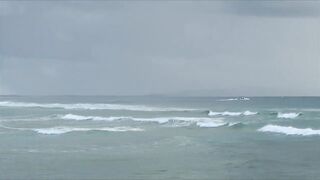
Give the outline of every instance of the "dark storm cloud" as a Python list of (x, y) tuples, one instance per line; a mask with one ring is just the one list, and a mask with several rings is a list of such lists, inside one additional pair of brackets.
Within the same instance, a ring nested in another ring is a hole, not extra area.
[[(226, 2), (147, 2), (143, 1), (133, 2), (96, 1), (70, 2), (37, 1), (13, 2), (0, 1), (0, 93), (35, 94), (141, 94), (218, 95), (310, 95), (319, 94), (320, 86), (319, 78), (320, 74), (319, 53), (320, 30), (319, 17), (314, 13), (301, 13), (317, 7), (314, 2), (305, 2), (301, 8), (294, 3), (284, 2), (243, 3), (234, 1)], [(290, 15), (291, 18), (280, 18)]]

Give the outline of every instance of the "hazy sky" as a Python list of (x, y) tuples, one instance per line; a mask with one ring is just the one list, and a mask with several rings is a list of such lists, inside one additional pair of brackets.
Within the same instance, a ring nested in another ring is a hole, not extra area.
[(13, 2), (0, 1), (0, 94), (18, 94), (51, 95), (55, 94), (118, 95), (166, 94), (185, 95), (237, 96), (242, 95), (320, 95), (320, 1), (225, 1), (174, 1), (168, 2), (152, 1), (126, 1), (118, 2), (112, 1), (52, 2), (31, 1)]

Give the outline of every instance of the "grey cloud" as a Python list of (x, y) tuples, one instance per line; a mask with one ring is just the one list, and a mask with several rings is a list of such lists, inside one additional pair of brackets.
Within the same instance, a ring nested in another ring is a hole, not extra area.
[(286, 18), (295, 17), (316, 17), (320, 16), (320, 1), (283, 1), (246, 1), (230, 2), (225, 4), (227, 12), (236, 14), (237, 15), (251, 16), (262, 17), (288, 17)]
[[(310, 18), (293, 17), (289, 18), (254, 18), (235, 13), (230, 14), (230, 8), (240, 7), (237, 2), (128, 2), (98, 1), (75, 2), (30, 1), (7, 3), (1, 7), (7, 11), (0, 15), (0, 93), (35, 94), (96, 94), (119, 95), (163, 94), (224, 95), (284, 95), (314, 95), (320, 92), (319, 36), (320, 26), (318, 17)], [(241, 8), (249, 8), (248, 12), (252, 12), (251, 7), (241, 4)], [(282, 3), (281, 8), (287, 7), (289, 3)], [(279, 15), (274, 11), (275, 17)]]

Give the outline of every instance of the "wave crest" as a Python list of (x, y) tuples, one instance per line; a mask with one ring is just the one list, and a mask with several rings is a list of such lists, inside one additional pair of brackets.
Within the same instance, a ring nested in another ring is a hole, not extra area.
[(69, 120), (100, 120), (104, 121), (125, 120), (129, 120), (143, 122), (155, 122), (160, 124), (169, 123), (169, 122), (174, 124), (172, 125), (177, 127), (184, 126), (188, 126), (192, 124), (195, 124), (200, 127), (217, 127), (222, 126), (227, 124), (229, 123), (224, 122), (221, 118), (217, 118), (197, 117), (167, 117), (147, 118), (143, 118), (123, 117), (107, 117), (87, 116), (83, 116), (72, 114), (68, 114), (63, 116), (62, 115), (62, 119)]
[(130, 117), (108, 117), (92, 116), (86, 116), (71, 114), (68, 114), (61, 116), (61, 119), (68, 120), (86, 120), (103, 121), (111, 121), (125, 119), (130, 119)]
[(223, 122), (225, 121), (221, 121), (215, 120), (217, 121), (201, 121), (196, 123), (197, 126), (201, 127), (205, 127), (210, 128), (224, 126), (228, 124), (229, 123)]
[(280, 111), (277, 115), (278, 118), (287, 118), (292, 119), (296, 118), (301, 115), (301, 113), (297, 113), (293, 112), (289, 113), (280, 113)]
[(52, 103), (34, 103), (18, 102), (4, 101), (0, 101), (0, 106), (5, 107), (15, 107), (44, 108), (53, 108), (74, 109), (96, 110), (118, 110), (139, 111), (198, 111), (198, 109), (177, 108), (173, 108), (157, 107), (141, 105), (135, 105), (115, 104), (105, 104), (97, 103), (93, 104), (85, 103), (70, 104)]
[(95, 128), (82, 128), (64, 127), (54, 127), (52, 128), (47, 128), (31, 129), (34, 131), (40, 134), (53, 135), (63, 134), (66, 133), (72, 132), (95, 131), (101, 131), (118, 132), (135, 131), (142, 131), (144, 130), (140, 128), (124, 127), (113, 127)]
[(61, 127), (43, 128), (21, 128), (11, 127), (0, 125), (0, 127), (7, 129), (25, 131), (32, 131), (36, 132), (40, 134), (54, 135), (55, 134), (62, 134), (72, 132), (81, 131), (79, 132), (88, 131), (102, 131), (117, 132), (136, 131), (144, 131), (144, 129), (138, 128), (121, 126), (119, 127), (111, 127), (93, 128), (87, 128), (69, 127)]
[(217, 115), (222, 116), (238, 116), (242, 115), (246, 116), (255, 115), (258, 113), (256, 112), (247, 111), (241, 112), (231, 112), (227, 111), (221, 112), (217, 112), (209, 111), (208, 115), (211, 116), (219, 116)]
[(289, 126), (285, 126), (271, 125), (267, 125), (259, 129), (258, 130), (258, 131), (265, 132), (270, 132), (283, 134), (290, 135), (298, 135), (305, 136), (320, 135), (320, 130), (314, 130), (310, 128), (301, 129)]
[(199, 117), (160, 117), (148, 118), (144, 118), (124, 117), (110, 117), (90, 116), (86, 116), (71, 114), (67, 114), (60, 117), (65, 120), (87, 120), (106, 121), (126, 120), (138, 121), (143, 122), (155, 122), (160, 124), (167, 123), (170, 121), (175, 122), (193, 122), (191, 123), (198, 122), (213, 122), (219, 120), (219, 121), (222, 120), (217, 118)]
[(248, 101), (251, 99), (246, 97), (241, 97), (239, 98), (234, 98), (220, 99), (216, 101)]

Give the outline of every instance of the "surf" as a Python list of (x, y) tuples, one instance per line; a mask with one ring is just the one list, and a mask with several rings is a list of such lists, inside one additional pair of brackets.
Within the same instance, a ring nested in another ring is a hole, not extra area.
[(88, 110), (118, 110), (139, 111), (183, 111), (199, 111), (199, 109), (180, 108), (170, 107), (159, 107), (140, 105), (115, 104), (110, 104), (96, 103), (92, 104), (88, 103), (64, 104), (60, 103), (38, 103), (20, 102), (4, 101), (0, 101), (0, 106), (5, 107), (29, 108), (60, 108), (70, 110), (75, 110), (79, 109)]
[(64, 120), (78, 120), (80, 121), (85, 120), (102, 121), (112, 121), (124, 119), (131, 119), (131, 117), (109, 117), (93, 116), (87, 116), (72, 114), (68, 114), (64, 115), (60, 115), (60, 118)]
[(53, 127), (51, 128), (46, 128), (30, 129), (33, 131), (40, 134), (51, 135), (56, 135), (68, 133), (73, 132), (78, 132), (97, 131), (102, 131), (114, 132), (118, 132), (137, 131), (143, 131), (145, 130), (140, 128), (124, 127), (113, 127), (95, 128), (85, 128), (67, 127)]
[(221, 99), (216, 100), (218, 101), (248, 101), (251, 99), (246, 97), (241, 97), (239, 98), (233, 98)]
[(245, 111), (243, 112), (232, 112), (228, 111), (218, 112), (209, 111), (208, 116), (241, 116), (241, 115), (245, 116), (249, 116), (258, 114), (258, 112)]
[(289, 113), (284, 113), (278, 112), (277, 114), (277, 118), (281, 118), (292, 119), (296, 118), (302, 114), (300, 113), (293, 112)]
[(91, 121), (89, 120), (96, 121), (110, 121), (127, 120), (141, 122), (153, 122), (157, 123), (162, 124), (170, 122), (189, 122), (198, 124), (198, 125), (203, 127), (206, 123), (210, 124), (218, 122), (219, 125), (221, 121), (222, 123), (222, 119), (220, 118), (197, 117), (155, 117), (149, 118), (129, 117), (120, 117), (122, 116), (117, 117), (113, 117), (89, 116), (80, 115), (72, 114), (67, 114), (65, 115), (60, 115), (61, 119), (65, 120), (69, 120), (84, 121), (84, 120)]
[(1, 125), (0, 126), (2, 128), (20, 131), (32, 131), (40, 134), (53, 135), (63, 134), (73, 132), (77, 132), (96, 131), (101, 131), (118, 132), (137, 131), (144, 131), (144, 129), (140, 128), (123, 126), (115, 127), (109, 127), (95, 128), (75, 127), (62, 126), (46, 128), (22, 128), (12, 127)]
[(307, 136), (320, 135), (320, 130), (316, 130), (309, 128), (305, 128), (303, 129), (297, 128), (290, 126), (283, 126), (275, 125), (269, 124), (271, 125), (267, 125), (259, 129), (258, 130), (258, 131), (265, 132), (277, 133), (281, 134), (290, 135), (296, 135)]

